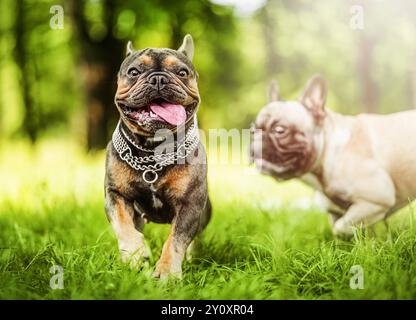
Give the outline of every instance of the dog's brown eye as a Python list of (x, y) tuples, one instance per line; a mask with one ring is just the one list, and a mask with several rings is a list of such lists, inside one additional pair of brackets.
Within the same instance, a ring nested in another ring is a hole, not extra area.
[(183, 69), (179, 71), (178, 74), (180, 77), (187, 77), (188, 75), (188, 71), (184, 69)]
[(137, 77), (140, 73), (140, 72), (137, 68), (133, 67), (129, 69), (127, 73), (130, 77)]
[(281, 126), (276, 126), (274, 130), (277, 134), (281, 135), (285, 133), (287, 129), (285, 127)]

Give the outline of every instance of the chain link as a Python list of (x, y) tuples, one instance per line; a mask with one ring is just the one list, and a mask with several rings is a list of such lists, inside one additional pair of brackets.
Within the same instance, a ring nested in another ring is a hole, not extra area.
[[(135, 143), (135, 141), (131, 139), (129, 135), (125, 133), (124, 129), (119, 126), (119, 123), (117, 128), (121, 131), (121, 132), (125, 139), (127, 139), (133, 146), (139, 150), (144, 151), (142, 152), (153, 153), (154, 151), (154, 149), (147, 149)], [(189, 134), (193, 134), (195, 127), (195, 125), (196, 121), (194, 117), (194, 121), (189, 128), (188, 132)], [(183, 142), (186, 137), (185, 138), (178, 142), (178, 144), (184, 143)]]
[(154, 152), (154, 150), (146, 149), (136, 144), (129, 136), (124, 133), (120, 127), (120, 121), (118, 124), (113, 134), (112, 139), (113, 145), (122, 160), (126, 162), (129, 166), (138, 171), (152, 172), (157, 177), (156, 172), (160, 171), (165, 167), (174, 163), (181, 159), (184, 159), (193, 152), (199, 143), (199, 139), (196, 128), (197, 127), (195, 118), (194, 122), (189, 129), (183, 140), (178, 145), (176, 151), (164, 154), (159, 154), (140, 157), (133, 155), (131, 148), (126, 142), (125, 138), (136, 148), (145, 152)]

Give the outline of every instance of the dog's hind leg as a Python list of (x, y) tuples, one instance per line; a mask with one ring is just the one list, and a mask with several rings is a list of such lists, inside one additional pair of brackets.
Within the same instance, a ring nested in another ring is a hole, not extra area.
[(207, 197), (207, 199), (204, 212), (201, 217), (200, 221), (199, 232), (202, 232), (205, 228), (209, 222), (211, 218), (212, 214), (212, 209), (211, 202), (209, 197)]

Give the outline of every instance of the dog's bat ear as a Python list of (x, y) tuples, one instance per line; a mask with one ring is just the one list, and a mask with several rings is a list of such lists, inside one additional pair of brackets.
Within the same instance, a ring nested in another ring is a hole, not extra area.
[(126, 49), (126, 56), (128, 56), (132, 54), (133, 52), (134, 54), (135, 49), (134, 51), (133, 45), (131, 41), (128, 41)]
[(280, 92), (278, 82), (275, 80), (271, 80), (269, 84), (268, 93), (268, 99), (269, 103), (272, 102), (278, 101), (280, 97), (278, 96), (280, 95), (279, 90)]
[(327, 85), (325, 79), (320, 75), (314, 75), (308, 82), (300, 99), (300, 101), (307, 109), (311, 111), (313, 115), (317, 120), (321, 120), (325, 115), (325, 106), (327, 94)]
[(180, 52), (187, 56), (190, 61), (192, 61), (194, 54), (194, 44), (192, 36), (189, 34), (187, 34), (184, 38), (182, 44), (178, 50)]

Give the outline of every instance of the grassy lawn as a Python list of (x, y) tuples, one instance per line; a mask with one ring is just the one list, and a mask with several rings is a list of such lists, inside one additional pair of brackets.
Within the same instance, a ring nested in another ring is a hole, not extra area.
[[(199, 252), (192, 261), (184, 263), (184, 279), (180, 282), (162, 282), (151, 278), (146, 270), (140, 273), (131, 271), (119, 262), (116, 241), (103, 210), (103, 179), (104, 153), (85, 156), (73, 143), (58, 141), (48, 141), (30, 149), (24, 144), (10, 144), (0, 146), (0, 298), (5, 299), (374, 299), (416, 299), (416, 234), (410, 207), (390, 218), (388, 227), (382, 223), (365, 235), (351, 242), (333, 239), (325, 213), (308, 205), (313, 193), (298, 182), (278, 183), (241, 166), (211, 166), (209, 173), (210, 191), (214, 209), (213, 218), (202, 238)], [(168, 225), (146, 225), (145, 234), (152, 249), (151, 268), (155, 264), (168, 233)], [(351, 276), (349, 272), (352, 265), (361, 265), (364, 271), (364, 290), (352, 290), (349, 285)], [(64, 290), (54, 290), (49, 286), (51, 266), (62, 265), (64, 272)]]

